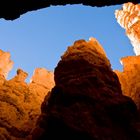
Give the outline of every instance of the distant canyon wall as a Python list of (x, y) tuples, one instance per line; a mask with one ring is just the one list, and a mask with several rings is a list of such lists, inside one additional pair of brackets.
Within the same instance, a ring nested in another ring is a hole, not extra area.
[(54, 73), (50, 72), (43, 68), (39, 68), (35, 69), (34, 73), (30, 81), (31, 82), (27, 84), (25, 81), (28, 75), (27, 73), (20, 69), (17, 70), (17, 75), (11, 79), (10, 80), (6, 80), (6, 75), (7, 77), (9, 71), (11, 70), (13, 65), (13, 61), (10, 60), (10, 53), (0, 50), (0, 140), (22, 140), (30, 134), (31, 130), (35, 127), (36, 123), (37, 120), (41, 112), (41, 105), (46, 95), (49, 96), (49, 93), (54, 86)]

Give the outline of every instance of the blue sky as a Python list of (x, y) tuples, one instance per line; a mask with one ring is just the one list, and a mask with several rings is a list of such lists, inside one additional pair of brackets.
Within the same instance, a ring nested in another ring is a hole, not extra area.
[(3, 19), (0, 19), (0, 49), (11, 52), (11, 58), (14, 62), (13, 70), (9, 74), (9, 79), (15, 75), (17, 68), (21, 68), (25, 71), (29, 73), (29, 77), (31, 77), (33, 70), (37, 67), (44, 67), (49, 70), (53, 71), (57, 64), (60, 59), (60, 57), (64, 52), (68, 46), (72, 45), (75, 40), (82, 39), (88, 40), (91, 36), (96, 38), (104, 48), (111, 63), (113, 69), (121, 70), (122, 67), (119, 61), (120, 58), (126, 56), (130, 55), (134, 55), (131, 45), (128, 38), (126, 37), (125, 32), (119, 25), (116, 20), (114, 15), (114, 11), (121, 8), (121, 5), (99, 8), (87, 6), (77, 5), (58, 6), (47, 8), (33, 12), (26, 13), (19, 18), (13, 21), (7, 21)]

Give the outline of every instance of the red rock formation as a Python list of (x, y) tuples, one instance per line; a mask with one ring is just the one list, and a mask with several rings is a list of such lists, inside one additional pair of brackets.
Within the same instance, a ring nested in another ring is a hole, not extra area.
[(135, 123), (137, 115), (137, 110), (135, 105), (133, 101), (128, 97), (122, 95), (120, 84), (118, 78), (111, 68), (110, 63), (105, 54), (101, 46), (95, 39), (91, 39), (91, 40), (87, 42), (83, 40), (76, 41), (73, 45), (69, 47), (62, 57), (55, 70), (55, 81), (56, 85), (53, 89), (48, 100), (48, 97), (46, 97), (42, 105), (42, 113), (38, 121), (36, 129), (33, 132), (33, 140), (42, 140), (65, 139), (70, 140), (74, 139), (79, 140), (106, 140), (110, 139), (117, 140), (136, 140), (140, 139), (140, 135), (135, 127)]
[(126, 29), (126, 33), (130, 40), (134, 48), (134, 52), (135, 52), (137, 56), (131, 56), (125, 57), (121, 59), (121, 62), (123, 66), (123, 72), (117, 71), (116, 72), (119, 78), (122, 88), (123, 94), (132, 98), (135, 102), (139, 110), (140, 108), (140, 97), (139, 99), (140, 93), (140, 75), (139, 77), (140, 69), (140, 30), (140, 5), (138, 4), (135, 5), (131, 3), (126, 3), (125, 5), (124, 3), (122, 10), (117, 10), (115, 13), (118, 23), (124, 28)]
[(138, 4), (135, 5), (129, 2), (124, 4), (122, 9), (120, 10), (116, 10), (115, 14), (118, 22), (121, 26), (122, 27), (126, 30), (126, 34), (130, 40), (132, 45), (133, 45), (135, 54), (138, 55), (140, 55), (140, 5)]
[(30, 81), (32, 84), (34, 83), (38, 85), (44, 86), (45, 88), (49, 88), (50, 90), (50, 87), (54, 87), (54, 76), (53, 72), (48, 71), (44, 68), (36, 68), (32, 77)]
[(9, 59), (10, 54), (2, 51), (0, 51), (1, 55), (0, 56), (0, 69), (1, 67), (0, 76), (0, 140), (25, 140), (28, 135), (30, 134), (31, 130), (35, 127), (36, 121), (41, 112), (40, 108), (45, 96), (47, 95), (54, 85), (53, 74), (54, 73), (49, 72), (43, 68), (40, 68), (36, 69), (34, 75), (33, 75), (31, 83), (27, 84), (25, 81), (28, 75), (27, 73), (20, 69), (17, 70), (17, 74), (15, 77), (8, 81), (5, 78), (8, 72), (11, 68), (12, 63)]
[(10, 53), (9, 52), (5, 52), (1, 50), (0, 51), (0, 75), (5, 77), (6, 78), (10, 70), (12, 69), (13, 65), (13, 61), (10, 60)]
[[(54, 86), (55, 85), (54, 80), (54, 76), (53, 72), (48, 71), (44, 68), (36, 68), (33, 75), (31, 79), (31, 81), (29, 85), (29, 89), (32, 95), (35, 95), (37, 99), (38, 100), (34, 102), (35, 105), (35, 107), (38, 101), (37, 109), (36, 108), (35, 111), (36, 113), (36, 110), (40, 110), (38, 111), (40, 112), (36, 115), (40, 114), (41, 108), (41, 103), (43, 102), (44, 98), (47, 94), (48, 97), (48, 94)], [(32, 103), (31, 106), (32, 108)]]
[(115, 71), (119, 78), (121, 85), (123, 93), (123, 94), (132, 98), (136, 104), (139, 110), (140, 108), (140, 56), (127, 56), (129, 57), (125, 57), (121, 59), (121, 62), (123, 66), (123, 72), (117, 71)]

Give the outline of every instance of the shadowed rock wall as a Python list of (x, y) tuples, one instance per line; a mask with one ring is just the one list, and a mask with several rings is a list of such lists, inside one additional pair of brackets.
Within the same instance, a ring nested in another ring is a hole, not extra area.
[(36, 129), (32, 132), (33, 140), (51, 140), (57, 138), (57, 139), (78, 140), (119, 140), (140, 140), (140, 134), (136, 126), (138, 120), (137, 119), (138, 116), (136, 106), (132, 100), (128, 97), (122, 95), (120, 84), (117, 75), (112, 71), (110, 63), (106, 56), (104, 51), (100, 44), (93, 38), (91, 38), (90, 41), (80, 40), (75, 42), (74, 45), (70, 46), (61, 58), (61, 59), (56, 68), (54, 73), (55, 81), (56, 85), (51, 92), (49, 99), (46, 97), (43, 103), (41, 108), (42, 112), (40, 117), (39, 117)]

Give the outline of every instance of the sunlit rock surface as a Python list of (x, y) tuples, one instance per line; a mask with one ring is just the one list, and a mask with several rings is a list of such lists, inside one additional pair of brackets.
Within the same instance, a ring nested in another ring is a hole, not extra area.
[[(55, 85), (54, 80), (54, 76), (53, 72), (47, 71), (46, 69), (42, 68), (38, 68), (36, 69), (35, 70), (33, 76), (32, 75), (31, 81), (29, 85), (29, 89), (31, 92), (31, 94), (33, 94), (37, 95), (37, 98), (39, 102), (38, 106), (39, 108), (39, 112), (40, 114), (41, 106), (42, 101), (43, 103), (44, 98), (47, 94), (48, 97), (49, 93), (54, 86)], [(35, 102), (34, 102), (35, 104), (37, 103)]]
[(11, 69), (12, 69), (13, 65), (13, 61), (10, 60), (10, 53), (9, 52), (5, 52), (1, 50), (0, 51), (0, 75), (4, 76), (6, 78)]
[(134, 101), (136, 104), (139, 110), (140, 108), (140, 56), (127, 56), (129, 57), (125, 57), (121, 59), (121, 62), (123, 66), (123, 72), (119, 71), (115, 71), (119, 78), (121, 85), (123, 93), (124, 94), (127, 96), (131, 97)]
[(43, 87), (47, 88), (51, 89), (49, 88), (54, 86), (54, 76), (53, 72), (48, 71), (44, 68), (38, 68), (36, 69), (35, 69), (34, 73), (30, 81), (32, 83), (34, 83), (38, 85), (45, 86)]
[(140, 140), (140, 135), (136, 128), (137, 116), (137, 111), (136, 106), (132, 100), (128, 97), (122, 95), (120, 84), (117, 75), (112, 71), (109, 60), (108, 60), (104, 51), (100, 44), (93, 38), (91, 38), (90, 41), (80, 40), (75, 42), (74, 45), (70, 46), (61, 58), (61, 59), (56, 68), (55, 67), (54, 77), (56, 85), (52, 90), (50, 96), (46, 96), (41, 108), (42, 113), (38, 120), (37, 126), (32, 135), (33, 140), (51, 140), (55, 139), (78, 140), (119, 140)]
[[(27, 73), (20, 69), (17, 70), (17, 75), (13, 78), (10, 80), (6, 80), (3, 74), (4, 73), (0, 73), (0, 140), (25, 140), (35, 126), (36, 122), (37, 119), (41, 112), (41, 103), (43, 102), (44, 98), (49, 92), (52, 88), (54, 86), (53, 73), (49, 72), (43, 68), (39, 68), (37, 69), (36, 69), (31, 81), (28, 85), (25, 81), (28, 75)], [(6, 57), (6, 60), (4, 56), (3, 58), (4, 61), (0, 60), (0, 66), (4, 66), (2, 68), (3, 71), (7, 68), (7, 73), (9, 68), (11, 68), (11, 61), (10, 62), (9, 60), (9, 52), (7, 57)], [(5, 55), (6, 56), (7, 56), (7, 52)], [(7, 63), (8, 67), (8, 68), (6, 66)], [(3, 62), (5, 62), (5, 66), (4, 64)], [(9, 61), (10, 65), (9, 65)]]
[(124, 94), (132, 98), (135, 102), (139, 110), (140, 108), (140, 69), (140, 4), (138, 4), (134, 5), (134, 4), (129, 2), (124, 4), (121, 10), (116, 10), (115, 14), (118, 22), (121, 26), (122, 27), (126, 30), (126, 34), (130, 40), (134, 48), (134, 51), (137, 56), (131, 56), (125, 57), (121, 59), (121, 62), (123, 66), (123, 72), (117, 71), (116, 72), (119, 78), (122, 88), (123, 94)]
[(135, 4), (128, 2), (130, 3), (125, 3), (122, 8), (121, 10), (116, 10), (115, 15), (119, 24), (126, 30), (126, 34), (130, 40), (132, 45), (133, 45), (135, 54), (138, 55), (140, 55), (140, 4), (133, 5)]

